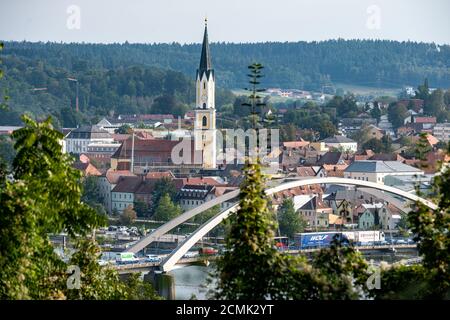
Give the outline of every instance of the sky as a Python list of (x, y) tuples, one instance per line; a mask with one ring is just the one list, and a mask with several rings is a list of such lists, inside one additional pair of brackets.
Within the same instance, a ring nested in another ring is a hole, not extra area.
[(118, 42), (143, 43), (201, 43), (205, 16), (207, 16), (210, 42), (318, 41), (337, 38), (350, 39), (385, 39), (403, 41), (434, 42), (438, 44), (450, 44), (450, 0), (260, 0), (86, 0), (0, 0), (0, 40), (108, 43)]

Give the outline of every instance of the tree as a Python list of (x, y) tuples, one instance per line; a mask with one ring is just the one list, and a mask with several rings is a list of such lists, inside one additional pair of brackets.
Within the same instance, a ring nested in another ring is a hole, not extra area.
[(160, 300), (163, 298), (156, 294), (155, 290), (151, 284), (144, 281), (140, 280), (140, 273), (131, 273), (128, 277), (125, 282), (125, 289), (126, 295), (128, 300)]
[(439, 89), (436, 89), (428, 96), (426, 102), (425, 100), (424, 109), (424, 113), (431, 116), (439, 116), (442, 114), (446, 107), (444, 100), (444, 94), (443, 90)]
[(289, 237), (293, 237), (295, 233), (303, 232), (306, 226), (306, 222), (302, 218), (295, 210), (293, 200), (290, 198), (284, 200), (280, 207), (279, 207), (277, 216), (278, 218), (279, 227), (281, 235), (284, 235)]
[(383, 147), (384, 148), (382, 143), (381, 140), (380, 140), (376, 138), (371, 138), (362, 145), (362, 149), (365, 150), (371, 150), (376, 153), (380, 153), (383, 151)]
[(338, 116), (341, 117), (350, 117), (355, 116), (358, 111), (358, 109), (355, 96), (352, 94), (348, 94), (343, 97), (339, 96), (335, 96), (327, 103), (327, 107), (330, 108), (335, 108)]
[(170, 95), (166, 94), (161, 96), (160, 96), (155, 99), (153, 105), (152, 103), (151, 113), (156, 114), (173, 114), (173, 110), (177, 107), (179, 103), (173, 95)]
[[(261, 171), (259, 158), (256, 159), (247, 159), (244, 169), (244, 179), (240, 187), (239, 204), (239, 210), (233, 215), (228, 218), (231, 225), (231, 229), (226, 238), (226, 252), (217, 262), (216, 273), (218, 280), (214, 297), (222, 299), (260, 299), (271, 298), (275, 299), (281, 297), (282, 287), (277, 283), (286, 269), (286, 265), (283, 258), (274, 247), (273, 241), (275, 224), (273, 220), (273, 214), (270, 209), (268, 200), (264, 191), (265, 183)], [(264, 89), (258, 89), (259, 80), (262, 76), (261, 71), (263, 65), (256, 63), (250, 66), (249, 82), (251, 86), (249, 98), (251, 102), (243, 104), (250, 107), (253, 113), (259, 104), (260, 97), (258, 93)], [(256, 128), (255, 121), (252, 127)]]
[(417, 99), (421, 99), (425, 101), (428, 99), (430, 93), (429, 90), (428, 78), (425, 78), (424, 83), (423, 85), (419, 85), (417, 91), (415, 91), (415, 98)]
[[(7, 110), (8, 108), (8, 107), (6, 103), (9, 98), (9, 97), (5, 95), (5, 96), (0, 97), (0, 110)], [(0, 44), (0, 53), (3, 49), (4, 45), (1, 41)], [(0, 68), (0, 80), (3, 76), (3, 72)], [(0, 65), (2, 61), (0, 59)], [(2, 92), (1, 94), (3, 94)]]
[(86, 235), (94, 228), (103, 224), (105, 220), (92, 209), (80, 201), (81, 195), (80, 181), (81, 175), (79, 171), (71, 167), (72, 158), (62, 153), (59, 141), (63, 135), (52, 128), (51, 119), (38, 123), (23, 115), (24, 127), (13, 132), (12, 136), (15, 141), (16, 156), (13, 161), (12, 172), (14, 180), (6, 182), (5, 187), (0, 190), (0, 269), (0, 298), (5, 299), (59, 299), (65, 297), (66, 264), (56, 254), (48, 237), (49, 234), (56, 234), (65, 231), (73, 238)]
[(407, 219), (407, 225), (415, 236), (414, 239), (417, 243), (419, 253), (423, 258), (422, 265), (394, 267), (386, 268), (381, 272), (381, 281), (384, 285), (372, 295), (377, 299), (450, 299), (450, 236), (449, 232), (450, 228), (450, 171), (447, 167), (441, 175), (435, 177), (434, 182), (434, 186), (437, 196), (435, 200), (438, 205), (438, 209), (432, 210), (418, 201), (409, 213)]
[(373, 108), (370, 112), (371, 117), (376, 119), (378, 123), (380, 120), (380, 116), (381, 118), (382, 113), (380, 109), (377, 104), (378, 103), (376, 103)]
[(202, 224), (204, 223), (221, 211), (220, 206), (221, 205), (217, 205), (207, 210), (196, 216), (195, 215), (194, 222)]
[(253, 164), (247, 163), (244, 169), (244, 180), (241, 186), (239, 209), (236, 213), (229, 217), (231, 229), (226, 239), (226, 252), (217, 262), (217, 272), (218, 282), (215, 297), (221, 299), (253, 299), (278, 298), (282, 289), (276, 284), (285, 269), (285, 265), (281, 256), (274, 247), (273, 239), (274, 235), (274, 228), (273, 215), (269, 208), (269, 204), (264, 192), (264, 184), (259, 164)]
[(132, 129), (128, 124), (125, 124), (119, 127), (119, 128), (115, 130), (115, 133), (120, 134), (126, 134), (130, 133)]
[(149, 215), (149, 208), (148, 204), (144, 201), (140, 200), (136, 200), (134, 203), (134, 210), (135, 210), (138, 217), (145, 217)]
[(120, 280), (118, 272), (109, 266), (101, 266), (97, 263), (101, 256), (101, 250), (93, 241), (85, 239), (78, 242), (76, 247), (76, 251), (72, 256), (69, 262), (70, 265), (74, 265), (80, 268), (80, 289), (66, 289), (66, 295), (68, 299), (83, 300), (116, 300), (120, 299), (137, 300), (157, 300), (162, 299), (155, 292), (151, 284), (142, 281), (138, 273), (131, 274), (124, 282)]
[(7, 136), (0, 136), (0, 159), (3, 159), (7, 164), (11, 165), (13, 160), (15, 156), (15, 151), (14, 149), (12, 140)]
[(169, 221), (174, 218), (181, 214), (182, 210), (180, 206), (179, 205), (175, 205), (170, 198), (169, 194), (165, 193), (161, 198), (153, 216), (153, 219), (159, 221)]
[(407, 116), (408, 115), (407, 111), (408, 111), (406, 107), (402, 104), (393, 103), (389, 105), (388, 112), (388, 116), (389, 120), (395, 128), (397, 128), (404, 125), (404, 120)]
[(163, 195), (168, 194), (172, 201), (175, 201), (177, 193), (177, 191), (176, 187), (174, 183), (171, 179), (167, 178), (161, 178), (163, 179), (158, 179), (155, 183), (153, 192), (152, 193), (152, 205), (151, 209), (153, 213), (154, 211), (159, 204), (160, 199)]
[(89, 300), (93, 299), (106, 300), (126, 299), (125, 287), (121, 282), (118, 274), (114, 269), (107, 267), (103, 267), (98, 264), (101, 254), (100, 248), (92, 241), (88, 240), (82, 240), (77, 243), (76, 250), (70, 259), (69, 265), (74, 265), (80, 268), (80, 287), (77, 289), (67, 289), (66, 292), (67, 298), (73, 300)]
[(426, 155), (433, 149), (429, 143), (428, 138), (427, 139), (428, 134), (424, 132), (423, 132), (419, 134), (419, 139), (416, 144), (413, 145), (413, 153), (416, 159), (420, 160), (421, 161), (420, 165), (425, 168), (428, 164), (427, 163)]
[(87, 176), (83, 178), (82, 183), (83, 188), (81, 189), (83, 190), (81, 200), (86, 203), (92, 206), (96, 204), (102, 204), (104, 199), (101, 195), (99, 185), (99, 178), (96, 176)]
[(133, 209), (131, 205), (130, 205), (126, 208), (125, 208), (120, 216), (119, 220), (122, 225), (129, 225), (133, 224), (137, 217), (136, 213)]
[(282, 125), (280, 129), (281, 139), (283, 141), (292, 141), (296, 140), (296, 129), (295, 125), (291, 124), (285, 124), (287, 125)]

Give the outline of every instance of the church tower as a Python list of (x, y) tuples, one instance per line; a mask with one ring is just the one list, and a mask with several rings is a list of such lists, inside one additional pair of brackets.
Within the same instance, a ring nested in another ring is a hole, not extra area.
[(207, 21), (205, 18), (205, 27), (201, 54), (200, 63), (196, 76), (196, 99), (194, 129), (195, 150), (203, 150), (203, 167), (212, 169), (216, 168), (216, 121), (215, 98), (215, 80), (214, 71), (212, 68), (207, 29)]

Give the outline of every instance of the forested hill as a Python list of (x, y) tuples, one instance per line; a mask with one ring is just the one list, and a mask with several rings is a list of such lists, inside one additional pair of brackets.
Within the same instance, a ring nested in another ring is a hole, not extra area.
[[(218, 86), (226, 88), (243, 88), (246, 84), (246, 66), (256, 60), (266, 66), (264, 85), (268, 87), (319, 89), (323, 86), (338, 83), (384, 87), (397, 87), (420, 84), (426, 76), (432, 87), (450, 87), (450, 46), (410, 42), (401, 42), (382, 40), (331, 40), (320, 42), (275, 43), (273, 42), (246, 44), (212, 43), (211, 48), (213, 65), (216, 70)], [(54, 66), (77, 72), (86, 72), (90, 69), (112, 69), (137, 65), (144, 65), (179, 71), (193, 79), (198, 64), (201, 49), (199, 44), (181, 45), (176, 43), (170, 44), (74, 44), (14, 42), (6, 42), (3, 54), (29, 58), (33, 60), (41, 60)]]

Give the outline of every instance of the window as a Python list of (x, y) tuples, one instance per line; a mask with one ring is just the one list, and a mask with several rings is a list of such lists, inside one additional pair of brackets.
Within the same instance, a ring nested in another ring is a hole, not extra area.
[(207, 117), (205, 116), (203, 116), (202, 122), (202, 126), (205, 126), (203, 127), (207, 126)]
[(205, 84), (203, 86), (205, 90), (206, 88), (206, 82), (202, 83)]
[(203, 109), (206, 109), (206, 103), (203, 103)]

